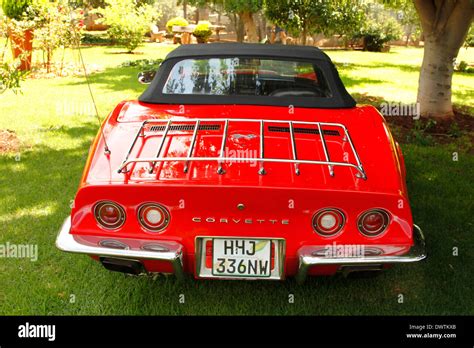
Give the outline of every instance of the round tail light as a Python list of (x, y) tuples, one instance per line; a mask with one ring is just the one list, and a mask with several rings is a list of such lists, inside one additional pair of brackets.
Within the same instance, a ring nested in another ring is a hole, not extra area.
[(102, 228), (111, 229), (117, 229), (121, 227), (125, 221), (125, 212), (123, 208), (119, 205), (113, 202), (107, 202), (100, 202), (96, 205), (94, 209), (94, 213), (96, 220)]
[(345, 223), (345, 216), (340, 210), (332, 208), (324, 209), (319, 211), (314, 215), (312, 224), (315, 231), (319, 234), (325, 237), (330, 237), (335, 235), (340, 232), (343, 227)]
[(160, 231), (166, 228), (170, 220), (170, 215), (167, 209), (159, 204), (153, 203), (146, 203), (139, 208), (138, 213), (138, 218), (141, 225), (146, 229), (151, 231), (156, 232)]
[(361, 233), (366, 236), (371, 237), (377, 236), (384, 232), (388, 225), (390, 220), (389, 215), (385, 210), (379, 209), (375, 209), (364, 212), (359, 218), (358, 221), (358, 228)]

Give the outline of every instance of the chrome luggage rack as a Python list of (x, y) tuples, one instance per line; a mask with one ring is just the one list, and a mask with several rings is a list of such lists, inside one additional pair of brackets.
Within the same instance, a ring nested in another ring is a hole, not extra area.
[[(357, 172), (356, 177), (367, 180), (366, 174), (347, 128), (342, 124), (336, 123), (259, 119), (244, 119), (204, 118), (183, 120), (159, 119), (147, 120), (143, 122), (132, 142), (128, 152), (119, 168), (117, 173), (130, 173), (128, 166), (135, 163), (150, 163), (149, 173), (152, 173), (157, 163), (178, 161), (185, 162), (184, 173), (188, 172), (190, 161), (217, 161), (218, 165), (217, 173), (222, 175), (226, 173), (223, 167), (223, 162), (250, 162), (259, 163), (258, 174), (263, 175), (267, 174), (264, 166), (265, 162), (282, 163), (289, 163), (294, 165), (295, 175), (300, 175), (300, 164), (322, 165), (327, 166), (330, 176), (334, 177), (334, 167), (338, 166), (354, 168)], [(260, 142), (258, 158), (238, 158), (225, 156), (225, 151), (228, 135), (228, 130), (230, 122), (251, 123), (260, 123)], [(292, 158), (271, 158), (265, 157), (265, 141), (264, 132), (266, 124), (287, 124), (290, 135)], [(206, 129), (205, 122), (221, 123), (224, 127), (219, 157), (199, 157), (193, 156), (199, 129)], [(295, 129), (296, 125), (313, 126), (317, 128), (300, 128), (299, 130), (306, 130), (319, 135), (326, 160), (304, 160), (298, 158), (295, 136)], [(324, 133), (328, 134), (332, 130), (324, 130), (323, 127), (333, 127), (342, 129), (343, 141), (349, 143), (356, 163), (331, 161)], [(193, 131), (190, 145), (186, 157), (164, 157), (162, 153), (167, 136), (175, 130), (181, 131), (184, 129)], [(153, 126), (153, 135), (156, 135), (156, 130), (162, 131), (156, 157), (129, 158), (139, 138), (146, 137), (145, 126), (155, 124), (162, 126)]]

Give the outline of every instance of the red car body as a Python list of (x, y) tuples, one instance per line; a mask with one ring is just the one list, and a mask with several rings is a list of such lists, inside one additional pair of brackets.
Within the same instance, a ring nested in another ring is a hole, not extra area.
[[(188, 273), (197, 278), (266, 279), (283, 279), (288, 276), (298, 276), (301, 281), (308, 275), (333, 274), (339, 271), (378, 270), (390, 264), (419, 261), (426, 257), (423, 235), (413, 222), (405, 180), (406, 175), (403, 156), (382, 115), (373, 106), (357, 106), (345, 108), (318, 108), (274, 105), (169, 103), (151, 103), (140, 101), (127, 101), (121, 103), (110, 113), (92, 145), (71, 213), (58, 236), (57, 245), (61, 250), (88, 254), (102, 262), (107, 269), (131, 273)], [(213, 253), (215, 248), (239, 247), (240, 239), (250, 255), (250, 246), (261, 245), (269, 250), (270, 268), (252, 276), (253, 259), (236, 248), (235, 273), (230, 272), (229, 261), (221, 261), (223, 273), (218, 274)], [(121, 221), (112, 229), (100, 224), (100, 202), (112, 202), (120, 207)], [(366, 212), (383, 211), (373, 222), (383, 216), (383, 231), (374, 235), (364, 234), (361, 220)], [(163, 219), (164, 227), (156, 231), (148, 230), (143, 221), (147, 203), (157, 204), (158, 211), (148, 217)], [(336, 233), (318, 233), (317, 223), (329, 227), (337, 220)]]

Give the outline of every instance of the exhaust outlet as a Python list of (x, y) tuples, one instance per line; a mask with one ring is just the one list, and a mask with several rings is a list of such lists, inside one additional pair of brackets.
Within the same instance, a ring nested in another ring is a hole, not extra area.
[(101, 257), (100, 260), (101, 264), (109, 271), (119, 272), (127, 274), (138, 275), (146, 272), (142, 263), (139, 261), (127, 259), (114, 258), (106, 257)]

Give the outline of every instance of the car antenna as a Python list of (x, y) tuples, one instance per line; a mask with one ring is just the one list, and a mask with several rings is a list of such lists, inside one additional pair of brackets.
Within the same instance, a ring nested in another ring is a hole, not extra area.
[[(99, 114), (98, 108), (94, 97), (85, 64), (81, 49), (81, 41), (75, 28), (73, 28), (73, 32), (74, 40), (76, 43), (76, 48), (78, 52), (84, 75), (92, 102), (93, 103), (96, 116), (99, 123), (99, 127), (104, 141), (104, 152), (107, 156), (111, 154), (110, 148), (108, 146), (104, 131), (102, 125), (102, 120)], [(71, 21), (74, 24), (73, 9), (71, 5), (71, 1), (68, 1), (69, 8)]]

